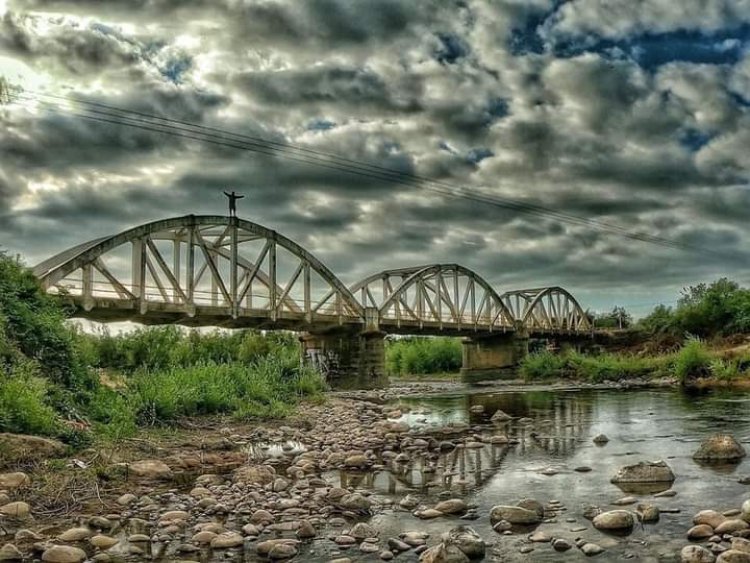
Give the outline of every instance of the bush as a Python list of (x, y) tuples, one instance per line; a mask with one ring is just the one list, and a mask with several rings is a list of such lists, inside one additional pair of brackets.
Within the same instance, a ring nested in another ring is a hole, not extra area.
[(0, 431), (16, 433), (26, 433), (48, 435), (54, 436), (60, 432), (62, 428), (60, 417), (48, 401), (49, 382), (38, 375), (36, 365), (28, 360), (24, 360), (17, 363), (11, 368), (0, 368)]
[(565, 376), (567, 371), (568, 356), (563, 354), (556, 354), (546, 350), (527, 355), (521, 362), (519, 368), (519, 372), (522, 377), (527, 380), (542, 380)]
[(675, 374), (681, 383), (685, 384), (691, 379), (706, 376), (710, 374), (710, 367), (713, 360), (703, 341), (697, 338), (690, 338), (676, 355), (674, 362), (674, 370)]
[(436, 338), (411, 338), (386, 341), (386, 371), (392, 375), (416, 375), (449, 373), (458, 371), (462, 364), (462, 350), (460, 340), (453, 338), (440, 337)]

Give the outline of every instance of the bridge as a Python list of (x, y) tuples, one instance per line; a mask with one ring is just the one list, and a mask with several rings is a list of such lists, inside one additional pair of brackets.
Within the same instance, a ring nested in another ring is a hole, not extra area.
[(304, 358), (320, 366), (334, 386), (371, 387), (384, 383), (384, 336), (390, 334), (464, 336), (464, 373), (479, 375), (515, 365), (526, 351), (529, 337), (545, 337), (574, 342), (592, 334), (592, 325), (577, 300), (560, 286), (499, 293), (476, 272), (456, 264), (434, 264), (382, 271), (348, 286), (312, 254), (282, 234), (252, 222), (235, 217), (190, 215), (152, 222), (74, 246), (38, 264), (33, 270), (47, 292), (59, 294), (74, 307), (74, 316), (100, 322), (131, 321), (143, 324), (171, 324), (300, 331)]

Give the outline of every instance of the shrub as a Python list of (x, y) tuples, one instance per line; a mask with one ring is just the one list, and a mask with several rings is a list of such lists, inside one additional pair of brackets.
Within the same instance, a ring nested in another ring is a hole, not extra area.
[(437, 338), (413, 338), (393, 340), (388, 341), (386, 345), (386, 371), (392, 375), (413, 375), (436, 374), (455, 372), (459, 370), (462, 364), (462, 350), (460, 340), (453, 338), (439, 337)]
[(674, 373), (683, 385), (693, 378), (709, 375), (710, 365), (713, 360), (703, 341), (697, 338), (691, 337), (676, 355), (674, 362)]
[(554, 352), (546, 351), (535, 352), (524, 357), (519, 366), (519, 372), (522, 377), (527, 380), (541, 380), (564, 376), (565, 375), (568, 359), (567, 355), (552, 353)]
[(48, 381), (38, 375), (36, 364), (28, 360), (22, 360), (10, 368), (0, 368), (0, 431), (19, 433), (28, 433), (55, 436), (61, 431), (62, 427), (60, 418), (57, 413), (48, 402), (48, 395), (49, 385)]

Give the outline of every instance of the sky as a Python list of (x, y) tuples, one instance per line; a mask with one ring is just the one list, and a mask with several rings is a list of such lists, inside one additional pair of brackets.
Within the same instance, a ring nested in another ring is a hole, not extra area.
[[(8, 84), (26, 91), (26, 100), (0, 104), (0, 246), (32, 265), (74, 244), (168, 216), (226, 213), (225, 189), (242, 192), (238, 215), (283, 233), (315, 254), (347, 284), (383, 269), (438, 262), (459, 263), (478, 272), (499, 291), (558, 284), (570, 290), (585, 307), (603, 311), (621, 304), (640, 316), (660, 302), (672, 304), (684, 286), (725, 276), (750, 284), (750, 0), (107, 0), (0, 0), (0, 72)], [(700, 253), (648, 244), (600, 230), (331, 169), (107, 123), (89, 121), (39, 102), (38, 94), (67, 96), (296, 145), (431, 178), (487, 196), (517, 200), (703, 249)]]

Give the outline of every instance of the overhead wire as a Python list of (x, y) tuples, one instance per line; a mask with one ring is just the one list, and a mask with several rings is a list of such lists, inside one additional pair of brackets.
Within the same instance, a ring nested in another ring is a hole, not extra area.
[(24, 102), (39, 102), (46, 111), (70, 115), (96, 122), (126, 126), (138, 129), (235, 149), (245, 150), (372, 179), (415, 187), (448, 197), (469, 200), (609, 233), (632, 240), (656, 245), (668, 248), (716, 255), (716, 251), (683, 242), (645, 233), (637, 233), (615, 224), (561, 212), (547, 207), (470, 189), (420, 175), (402, 171), (284, 142), (233, 132), (218, 128), (165, 117), (68, 96), (61, 96), (30, 91), (10, 92), (9, 99)]

